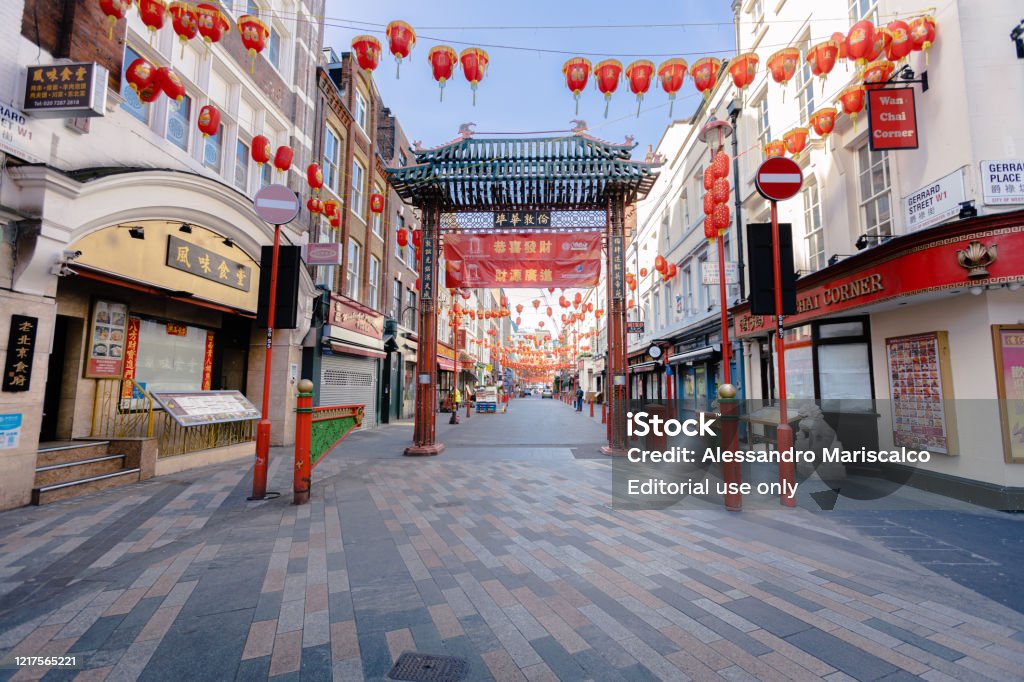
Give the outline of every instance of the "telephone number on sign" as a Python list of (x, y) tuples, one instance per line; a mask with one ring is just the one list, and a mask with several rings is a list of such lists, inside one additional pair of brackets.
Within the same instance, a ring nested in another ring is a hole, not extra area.
[(77, 656), (72, 655), (70, 656), (13, 656), (13, 665), (16, 667), (30, 667), (41, 666), (61, 668), (61, 667), (70, 668), (79, 667), (80, 662)]

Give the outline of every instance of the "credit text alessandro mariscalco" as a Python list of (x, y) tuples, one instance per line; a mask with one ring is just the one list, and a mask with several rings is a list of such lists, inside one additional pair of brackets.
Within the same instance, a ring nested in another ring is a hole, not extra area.
[[(813, 464), (819, 462), (844, 464), (881, 463), (915, 464), (929, 462), (931, 457), (929, 451), (908, 449), (904, 447), (888, 450), (822, 448), (820, 453), (810, 450), (730, 450), (719, 447), (707, 447), (701, 455), (691, 448), (673, 446), (664, 450), (650, 450), (634, 447), (627, 450), (627, 460), (634, 463), (767, 463), (788, 462)], [(680, 420), (664, 418), (644, 412), (628, 412), (627, 435), (640, 437), (649, 436), (717, 436), (713, 428), (717, 420), (702, 413), (698, 419)]]

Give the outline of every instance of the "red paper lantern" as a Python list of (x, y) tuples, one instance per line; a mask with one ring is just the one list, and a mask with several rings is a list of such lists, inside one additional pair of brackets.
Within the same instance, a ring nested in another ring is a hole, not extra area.
[(532, 300), (532, 304), (535, 309), (535, 310), (539, 309), (541, 302), (540, 300), (536, 299)]
[(311, 163), (307, 168), (307, 182), (312, 190), (317, 191), (322, 188), (324, 181), (322, 170), (319, 164)]
[(397, 243), (399, 247), (404, 248), (408, 245), (409, 241), (409, 236), (407, 228), (400, 228), (397, 232), (396, 237)]
[(112, 40), (112, 34), (113, 28), (117, 21), (125, 17), (132, 4), (131, 0), (99, 0), (99, 5), (102, 12), (107, 16), (108, 22), (108, 40)]
[(598, 63), (594, 68), (595, 87), (604, 95), (606, 105), (604, 115), (607, 118), (610, 100), (614, 92), (617, 90), (622, 73), (622, 65), (618, 60), (612, 59), (607, 59)]
[(253, 137), (252, 141), (251, 154), (252, 159), (260, 166), (270, 161), (272, 149), (269, 139), (261, 134)]
[(142, 58), (137, 58), (130, 63), (125, 73), (125, 79), (136, 93), (140, 93), (154, 83), (156, 76), (156, 67), (146, 59)]
[(218, 133), (221, 119), (221, 115), (218, 109), (213, 105), (207, 105), (201, 108), (197, 121), (197, 127), (203, 134), (205, 138)]
[(730, 226), (730, 209), (728, 203), (720, 203), (715, 205), (715, 209), (713, 215), (715, 226), (719, 232), (723, 232)]
[(386, 35), (389, 42), (389, 49), (396, 61), (396, 79), (400, 74), (400, 66), (403, 59), (408, 57), (416, 42), (416, 34), (414, 29), (406, 22), (400, 20), (390, 21), (386, 28)]
[(210, 44), (219, 42), (225, 34), (230, 31), (230, 24), (220, 8), (214, 5), (206, 3), (196, 5), (198, 24), (198, 33), (203, 37), (205, 46), (209, 49)]
[(829, 40), (817, 44), (808, 49), (805, 58), (810, 67), (812, 74), (819, 77), (824, 81), (827, 75), (833, 70), (840, 55), (840, 45), (834, 40)]
[(539, 328), (543, 328), (545, 324), (543, 320), (542, 320), (538, 322), (538, 326)]
[(719, 203), (728, 201), (730, 190), (730, 186), (728, 180), (724, 178), (718, 178), (714, 183), (711, 194), (715, 203)]
[(729, 62), (728, 70), (736, 88), (743, 91), (752, 84), (755, 78), (759, 61), (759, 56), (755, 53), (751, 52), (745, 54), (739, 55)]
[(548, 317), (552, 317), (553, 313), (553, 308), (549, 306), (546, 308), (546, 312)]
[(716, 85), (718, 80), (718, 76), (721, 66), (721, 60), (711, 57), (706, 57), (695, 61), (690, 70), (691, 77), (698, 92), (701, 92), (706, 100), (710, 99), (711, 91)]
[(730, 163), (729, 157), (724, 151), (719, 151), (712, 159), (711, 167), (716, 178), (727, 178), (729, 174)]
[(382, 50), (381, 45), (378, 39), (369, 35), (360, 35), (353, 38), (351, 45), (358, 64), (364, 71), (372, 73), (377, 67)]
[(385, 198), (382, 194), (374, 192), (370, 197), (370, 208), (371, 212), (379, 214), (383, 212), (385, 208)]
[(807, 127), (797, 127), (787, 132), (783, 136), (783, 140), (787, 150), (791, 154), (796, 157), (800, 155), (806, 147), (809, 135)]
[(780, 140), (773, 140), (764, 145), (763, 150), (766, 158), (771, 158), (785, 155), (786, 149), (784, 142)]
[(637, 118), (640, 114), (640, 110), (644, 95), (649, 91), (655, 67), (654, 63), (648, 60), (642, 59), (631, 63), (626, 67), (625, 74), (630, 86), (631, 91), (637, 96)]
[(160, 87), (154, 81), (138, 92), (139, 100), (144, 103), (150, 103), (158, 99), (161, 92)]
[(838, 57), (840, 60), (844, 60), (848, 58), (846, 42), (847, 36), (841, 32), (836, 31), (831, 35), (830, 40), (836, 43), (839, 49), (838, 53)]
[(270, 31), (266, 24), (256, 16), (250, 15), (243, 15), (236, 21), (243, 45), (247, 48), (251, 61), (250, 73), (254, 71), (256, 55), (264, 50), (270, 35)]
[(891, 22), (886, 26), (892, 37), (885, 55), (890, 61), (897, 62), (901, 62), (907, 59), (908, 55), (913, 51), (913, 43), (910, 36), (910, 27), (908, 23), (898, 19)]
[(683, 84), (687, 70), (687, 62), (679, 58), (673, 58), (662, 62), (658, 68), (658, 77), (663, 90), (668, 94), (670, 102), (669, 116), (671, 118), (675, 99)]
[(341, 222), (341, 216), (339, 211), (333, 215), (329, 217), (329, 223), (332, 228), (336, 229), (340, 228)]
[(524, 306), (521, 304), (517, 304), (515, 307), (516, 311), (521, 314), (523, 310)]
[(654, 269), (660, 273), (664, 273), (667, 265), (666, 260), (662, 255), (657, 255), (654, 262)]
[(177, 35), (181, 46), (181, 53), (183, 57), (186, 44), (198, 34), (198, 16), (194, 7), (187, 3), (179, 0), (176, 0), (170, 4), (169, 10), (172, 20), (172, 28)]
[(810, 117), (809, 121), (816, 134), (824, 138), (828, 136), (833, 130), (836, 122), (837, 110), (832, 107), (824, 107), (814, 112)]
[(594, 308), (592, 302), (589, 302), (587, 305), (587, 310), (588, 312), (592, 312)]
[(867, 62), (874, 61), (885, 55), (892, 40), (892, 35), (886, 27), (876, 27), (873, 36), (872, 47), (866, 55)]
[(704, 194), (703, 199), (703, 211), (705, 215), (711, 215), (715, 204), (714, 198), (710, 192)]
[(440, 90), (440, 98), (443, 102), (443, 93), (446, 82), (451, 79), (455, 67), (458, 62), (458, 56), (453, 48), (445, 45), (439, 45), (431, 48), (428, 53), (428, 62), (430, 63), (434, 79), (438, 82)]
[(549, 287), (548, 289), (549, 293), (553, 293), (555, 290), (555, 288), (553, 287)]
[(937, 26), (934, 17), (926, 15), (914, 19), (909, 24), (910, 34), (913, 50), (918, 51), (924, 51), (926, 59), (926, 67), (928, 64), (928, 52), (934, 43), (937, 35)]
[(323, 212), (324, 208), (324, 202), (320, 198), (316, 197), (311, 197), (307, 202), (307, 208), (311, 214), (317, 215)]
[[(630, 291), (635, 291), (637, 287), (635, 280), (628, 280), (627, 285)], [(579, 304), (574, 304), (577, 305)]]
[(704, 189), (709, 191), (712, 189), (715, 179), (717, 179), (713, 166), (711, 164), (703, 170), (703, 183)]
[(597, 309), (595, 312), (595, 317), (598, 318), (602, 317), (604, 314), (604, 310), (602, 309)]
[(413, 245), (417, 250), (421, 247), (422, 243), (422, 230), (416, 229), (412, 231), (411, 236)]
[(670, 263), (667, 268), (667, 271), (665, 277), (666, 280), (671, 280), (676, 276), (677, 272), (677, 267), (675, 263)]
[(855, 85), (842, 90), (839, 96), (838, 100), (844, 113), (853, 119), (854, 127), (856, 131), (856, 122), (858, 114), (864, 109), (866, 93), (863, 85)]
[(710, 240), (714, 240), (718, 237), (718, 232), (714, 218), (710, 214), (703, 219), (703, 228), (705, 237)]
[(275, 168), (280, 172), (286, 172), (289, 170), (292, 163), (294, 154), (292, 148), (283, 144), (275, 151), (274, 164)]
[(796, 48), (784, 48), (771, 55), (767, 61), (767, 67), (771, 75), (773, 80), (777, 83), (785, 85), (793, 78), (800, 60), (800, 51)]
[(631, 309), (635, 306), (635, 302), (633, 299), (629, 299), (627, 305), (628, 308)]
[(642, 277), (646, 277), (648, 273), (648, 272), (647, 268), (641, 268), (640, 271), (640, 276)]
[(323, 210), (324, 214), (330, 218), (332, 218), (336, 216), (340, 218), (339, 203), (329, 200), (324, 202), (324, 206)]
[(864, 69), (863, 78), (865, 84), (879, 84), (887, 82), (895, 70), (895, 64), (887, 60), (880, 60), (869, 63)]
[(151, 40), (158, 30), (163, 27), (167, 10), (167, 4), (166, 0), (138, 0), (138, 7), (139, 17), (149, 30)]
[(567, 88), (572, 92), (576, 103), (576, 113), (578, 116), (578, 109), (579, 97), (588, 82), (592, 67), (590, 61), (582, 57), (578, 57), (567, 60), (562, 67), (562, 71), (564, 75)]
[(184, 84), (178, 76), (173, 71), (170, 67), (165, 66), (157, 69), (154, 78), (154, 83), (163, 93), (176, 102), (180, 102), (185, 95), (186, 91)]
[(855, 61), (861, 68), (867, 61), (867, 57), (874, 48), (874, 25), (869, 20), (863, 20), (854, 24), (851, 28), (846, 38), (847, 58)]
[(464, 50), (460, 56), (460, 61), (464, 75), (471, 86), (473, 101), (475, 107), (476, 92), (478, 83), (484, 79), (489, 61), (489, 57), (487, 52), (480, 48), (472, 47)]
[(582, 294), (579, 292), (577, 292), (574, 297), (574, 303), (578, 305), (578, 304), (582, 302)]

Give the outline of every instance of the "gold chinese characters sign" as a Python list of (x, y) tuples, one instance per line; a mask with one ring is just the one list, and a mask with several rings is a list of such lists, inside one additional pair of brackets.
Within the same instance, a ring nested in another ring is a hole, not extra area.
[(494, 213), (494, 227), (510, 227), (514, 228), (525, 227), (546, 227), (550, 226), (551, 218), (550, 212), (542, 211), (503, 211)]
[(10, 330), (5, 362), (2, 390), (6, 392), (28, 391), (30, 387), (31, 374), (35, 342), (38, 325), (38, 318), (20, 315), (12, 315)]
[(249, 291), (251, 284), (251, 268), (200, 246), (186, 241), (174, 235), (168, 235), (168, 243), (166, 264), (170, 267), (185, 271), (206, 279), (243, 291)]
[(104, 115), (103, 102), (106, 93), (107, 71), (104, 67), (91, 63), (64, 63), (27, 67), (26, 84), (23, 111), (27, 114), (39, 118), (68, 117), (91, 117)]

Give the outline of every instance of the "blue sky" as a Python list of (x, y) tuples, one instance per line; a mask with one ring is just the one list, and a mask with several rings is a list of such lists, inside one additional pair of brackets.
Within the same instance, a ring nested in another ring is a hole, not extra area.
[[(639, 145), (633, 154), (642, 158), (648, 144), (656, 145), (669, 121), (667, 97), (656, 82), (647, 96), (640, 117), (636, 119), (636, 99), (623, 81), (611, 102), (608, 118), (604, 119), (604, 100), (591, 81), (581, 98), (579, 116), (575, 114), (573, 97), (565, 86), (561, 66), (571, 55), (546, 53), (537, 50), (562, 50), (588, 57), (595, 64), (605, 57), (583, 53), (609, 53), (627, 66), (634, 54), (646, 56), (658, 65), (669, 54), (683, 57), (689, 63), (706, 54), (723, 57), (735, 49), (729, 0), (615, 0), (592, 0), (582, 3), (523, 0), (500, 2), (449, 0), (443, 3), (406, 0), (358, 3), (327, 0), (325, 42), (339, 52), (349, 51), (352, 37), (366, 32), (379, 38), (386, 51), (374, 76), (385, 102), (399, 118), (410, 140), (420, 140), (429, 147), (454, 139), (461, 123), (475, 121), (477, 133), (567, 130), (575, 117), (585, 120), (594, 136), (618, 143), (631, 134)], [(479, 86), (475, 108), (469, 86), (460, 70), (446, 88), (442, 103), (427, 63), (427, 51), (436, 44), (449, 44), (458, 52), (471, 45), (483, 46), (492, 58), (487, 78)], [(395, 78), (395, 61), (388, 51), (383, 27), (392, 19), (403, 19), (417, 29), (418, 41), (409, 59), (403, 62), (400, 80)], [(673, 118), (683, 118), (691, 114), (700, 99), (688, 77), (674, 107)], [(622, 28), (623, 24), (691, 24), (705, 22), (718, 25)], [(552, 26), (560, 28), (496, 29), (492, 26)], [(612, 28), (562, 28), (612, 24)], [(525, 51), (486, 45), (531, 48)]]

